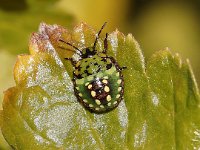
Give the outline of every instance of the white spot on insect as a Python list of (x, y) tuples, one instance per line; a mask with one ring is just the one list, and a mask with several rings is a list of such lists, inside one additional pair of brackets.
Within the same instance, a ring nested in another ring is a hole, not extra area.
[(96, 92), (95, 91), (91, 91), (91, 96), (94, 97), (96, 96)]
[(118, 87), (118, 88), (119, 93), (122, 89), (122, 87)]
[(99, 108), (95, 108), (96, 111), (97, 109), (97, 111), (101, 109)]
[(77, 90), (79, 90), (79, 87), (76, 87)]
[(109, 95), (107, 95), (106, 99), (107, 101), (111, 101), (111, 96)]
[(113, 104), (114, 104), (114, 105), (118, 103), (116, 100)]
[(85, 99), (83, 99), (83, 102), (85, 103), (89, 102)]
[(92, 84), (89, 84), (88, 87), (88, 89), (91, 89), (92, 88)]
[(95, 101), (97, 105), (100, 105), (101, 104), (100, 100), (96, 99)]
[(100, 108), (104, 108), (104, 106), (102, 105), (100, 105)]
[(120, 96), (120, 94), (118, 94), (117, 93), (116, 98), (119, 98)]
[(93, 104), (89, 104), (89, 107), (93, 107)]
[(111, 102), (110, 102), (106, 105), (111, 106)]
[(81, 97), (83, 96), (81, 93), (77, 94)]
[(107, 84), (109, 82), (105, 79), (101, 81), (104, 83)]
[(107, 86), (105, 86), (104, 89), (105, 92), (109, 92), (110, 90), (111, 89)]
[(120, 79), (116, 82), (119, 84), (121, 84), (122, 80)]

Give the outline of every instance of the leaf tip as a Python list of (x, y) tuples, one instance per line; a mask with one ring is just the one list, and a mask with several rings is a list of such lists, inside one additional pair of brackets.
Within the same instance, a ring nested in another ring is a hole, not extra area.
[(45, 32), (46, 29), (48, 25), (44, 22), (41, 22), (39, 25), (39, 30), (38, 28), (39, 32), (40, 33)]
[(73, 31), (78, 32), (82, 31), (82, 32), (86, 29), (92, 30), (94, 29), (85, 22), (83, 21), (79, 23), (75, 26), (74, 27)]
[(127, 38), (129, 40), (135, 40), (132, 34), (130, 33), (128, 33)]

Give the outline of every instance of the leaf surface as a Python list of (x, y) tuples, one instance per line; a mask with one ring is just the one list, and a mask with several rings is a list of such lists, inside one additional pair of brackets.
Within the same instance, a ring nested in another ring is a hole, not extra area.
[[(71, 63), (63, 58), (72, 57), (73, 51), (63, 50), (72, 48), (58, 41), (61, 38), (79, 48), (80, 49), (93, 45), (95, 38), (96, 31), (85, 23), (81, 23), (75, 27), (73, 31), (69, 31), (61, 26), (55, 25), (48, 25), (41, 23), (38, 33), (34, 33), (31, 38), (29, 47), (30, 51), (30, 55), (19, 55), (14, 70), (14, 75), (16, 86), (7, 90), (4, 97), (3, 108), (2, 132), (10, 145), (17, 149), (98, 149), (102, 150), (107, 149), (131, 149), (191, 149), (200, 148), (200, 138), (199, 97), (199, 92), (190, 66), (188, 62), (182, 62), (179, 56), (171, 54), (168, 50), (160, 51), (153, 55), (146, 65), (141, 49), (131, 34), (125, 36), (118, 31), (110, 33), (108, 39), (108, 54), (115, 57), (120, 66), (128, 67), (123, 72), (125, 82), (124, 99), (116, 109), (107, 113), (99, 114), (90, 113), (77, 101), (73, 90), (72, 75), (73, 69)], [(103, 50), (103, 38), (98, 40), (97, 48), (98, 52)], [(24, 139), (30, 139), (28, 142)]]

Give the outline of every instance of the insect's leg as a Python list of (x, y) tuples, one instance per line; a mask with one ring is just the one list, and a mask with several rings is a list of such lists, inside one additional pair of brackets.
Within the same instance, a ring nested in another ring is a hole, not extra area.
[(103, 53), (107, 53), (108, 46), (108, 42), (107, 37), (108, 37), (108, 33), (106, 33), (106, 36), (104, 40), (104, 48)]
[[(59, 41), (64, 43), (72, 47), (78, 51), (79, 51), (80, 54), (82, 54), (82, 51), (78, 48), (70, 43), (63, 40), (64, 39), (59, 39)], [(64, 47), (58, 46), (61, 48), (62, 48)], [(73, 51), (75, 50), (70, 50)], [(65, 49), (66, 48), (64, 48), (64, 49)]]
[(124, 66), (120, 67), (120, 69), (122, 72), (125, 68), (126, 69), (128, 68), (126, 66)]
[(71, 58), (65, 58), (65, 60), (67, 60), (71, 61), (71, 63), (74, 67), (76, 64), (76, 62)]
[[(109, 56), (103, 58), (107, 58), (111, 59), (112, 63), (116, 64), (117, 63), (113, 57)], [(118, 68), (120, 71), (124, 71), (123, 70), (128, 68), (125, 66), (120, 67), (118, 64)]]

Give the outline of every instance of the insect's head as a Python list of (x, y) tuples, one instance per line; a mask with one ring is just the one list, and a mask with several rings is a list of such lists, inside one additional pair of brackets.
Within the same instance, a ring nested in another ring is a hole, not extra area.
[(97, 53), (96, 49), (95, 49), (92, 47), (86, 47), (88, 48), (84, 48), (82, 51), (81, 56), (83, 58), (87, 58), (91, 57)]
[(97, 54), (96, 45), (99, 38), (99, 36), (101, 32), (105, 26), (107, 22), (105, 22), (99, 31), (95, 39), (95, 41), (92, 47), (87, 47), (81, 50), (75, 46), (70, 43), (63, 40), (64, 39), (60, 39), (58, 40), (72, 47), (76, 50), (77, 53), (78, 51), (77, 55), (78, 53), (81, 57), (82, 58), (88, 58), (93, 56)]

